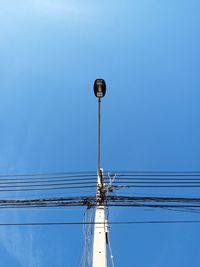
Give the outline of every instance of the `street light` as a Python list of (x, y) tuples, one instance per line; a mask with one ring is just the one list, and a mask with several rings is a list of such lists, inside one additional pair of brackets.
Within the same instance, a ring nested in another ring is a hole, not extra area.
[(106, 84), (104, 80), (102, 79), (96, 79), (94, 83), (94, 93), (96, 97), (101, 98), (105, 96), (106, 92)]
[(101, 114), (101, 98), (103, 98), (105, 96), (106, 92), (106, 84), (104, 80), (102, 79), (96, 79), (94, 83), (94, 93), (95, 95), (98, 99), (98, 174), (100, 177), (101, 170), (100, 155), (101, 157), (100, 148), (100, 139), (101, 126), (100, 122)]

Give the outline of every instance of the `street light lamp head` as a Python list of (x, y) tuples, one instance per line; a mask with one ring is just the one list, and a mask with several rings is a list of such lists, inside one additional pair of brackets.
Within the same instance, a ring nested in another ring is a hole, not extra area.
[(104, 80), (102, 79), (96, 79), (94, 83), (94, 93), (96, 97), (101, 98), (105, 96), (106, 92), (106, 84)]

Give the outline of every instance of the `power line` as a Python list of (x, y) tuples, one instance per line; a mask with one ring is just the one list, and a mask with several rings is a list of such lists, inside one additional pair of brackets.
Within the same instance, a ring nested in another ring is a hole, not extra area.
[(82, 182), (76, 182), (70, 183), (72, 182), (55, 183), (51, 183), (47, 184), (46, 183), (42, 184), (44, 183), (36, 184), (30, 184), (26, 185), (28, 184), (23, 185), (23, 183), (20, 183), (20, 186), (19, 184), (15, 185), (14, 182), (11, 186), (10, 184), (8, 185), (0, 185), (0, 188), (11, 188), (15, 187), (13, 188), (20, 187), (33, 187), (31, 186), (40, 187), (45, 186), (47, 187), (56, 186), (71, 185), (69, 186), (74, 185), (74, 186), (77, 185), (86, 185), (84, 184), (96, 185), (96, 182), (91, 182), (86, 181)]
[(166, 197), (148, 196), (117, 196), (113, 195), (115, 196), (107, 196), (106, 199), (112, 201), (112, 200), (117, 201), (148, 201), (165, 202), (200, 202), (200, 198), (184, 197)]
[[(63, 186), (70, 185), (69, 189), (70, 188), (75, 188), (70, 186), (83, 185), (96, 185), (96, 182), (85, 180), (78, 181), (74, 182), (73, 180), (67, 181), (66, 181), (58, 183), (58, 181), (54, 182), (55, 181), (42, 181), (39, 183), (35, 182), (37, 181), (31, 182), (32, 181), (24, 182), (6, 182), (4, 183), (0, 182), (0, 191), (9, 191), (8, 188), (13, 188), (17, 190), (10, 190), (13, 191), (17, 191), (26, 190), (22, 188), (37, 187), (46, 187), (59, 186)], [(146, 182), (134, 181), (135, 182), (129, 181), (124, 181), (122, 182), (120, 181), (112, 184), (113, 188), (126, 188), (143, 187), (147, 188), (150, 187), (150, 188), (154, 187), (154, 188), (158, 187), (162, 188), (166, 187), (168, 188), (172, 187), (178, 188), (176, 187), (182, 188), (182, 187), (186, 188), (195, 187), (200, 187), (200, 182), (193, 181), (175, 182), (165, 182), (161, 181), (157, 182), (157, 181)], [(2, 190), (1, 188), (6, 188)], [(22, 189), (17, 189), (16, 188), (20, 188)], [(38, 188), (35, 188), (32, 190), (36, 189)], [(56, 188), (51, 188), (54, 189)], [(29, 190), (31, 189), (26, 189)]]
[(67, 186), (61, 187), (51, 187), (45, 188), (47, 187), (43, 188), (29, 188), (13, 189), (0, 189), (0, 192), (10, 192), (25, 191), (35, 191), (39, 190), (41, 191), (45, 190), (43, 191), (48, 190), (56, 190), (71, 189), (75, 189), (90, 188), (95, 188), (95, 186), (91, 185), (87, 185), (89, 186), (71, 186), (65, 187)]
[(113, 185), (113, 188), (199, 188), (200, 186), (200, 185), (193, 184), (195, 185)]
[[(21, 223), (0, 223), (0, 227), (3, 226), (52, 226), (57, 225), (55, 226), (68, 225), (86, 225), (90, 224), (92, 225), (99, 224), (103, 224), (105, 223), (86, 222), (74, 222), (71, 221), (67, 222), (39, 222)], [(110, 224), (115, 225), (128, 224), (126, 225), (135, 224), (193, 224), (200, 223), (200, 220), (164, 220), (162, 221), (112, 221), (108, 223)]]
[[(182, 210), (190, 212), (192, 211), (199, 212), (200, 208), (200, 198), (188, 198), (178, 197), (174, 198), (166, 197), (153, 197), (155, 196), (150, 197), (142, 196), (138, 197), (134, 196), (133, 197), (129, 196), (105, 196), (105, 206), (109, 207), (110, 206), (114, 207), (145, 208), (159, 208), (173, 210)], [(81, 196), (77, 197), (71, 197), (47, 198), (25, 199), (0, 199), (0, 208), (8, 209), (15, 208), (20, 208), (57, 207), (78, 207), (82, 206), (93, 207), (98, 206), (97, 201), (95, 196)]]
[(91, 178), (80, 178), (74, 177), (76, 178), (71, 179), (71, 177), (60, 177), (62, 178), (56, 177), (59, 179), (51, 178), (53, 179), (45, 178), (37, 178), (31, 179), (33, 178), (21, 179), (0, 179), (0, 184), (25, 184), (42, 182), (43, 183), (56, 182), (60, 182), (64, 181), (66, 182), (87, 181), (94, 181), (96, 177), (95, 176)]
[(178, 177), (170, 178), (152, 178), (152, 177), (150, 178), (146, 177), (148, 178), (140, 177), (135, 177), (129, 178), (131, 177), (123, 177), (125, 178), (118, 177), (120, 178), (115, 178), (117, 179), (113, 182), (117, 182), (121, 181), (124, 182), (129, 181), (133, 182), (137, 181), (148, 182), (152, 182), (156, 181), (165, 182), (169, 181), (176, 182), (176, 181), (178, 182), (185, 181), (187, 182), (200, 181), (200, 178), (176, 178)]
[(44, 172), (22, 173), (14, 173), (4, 174), (0, 174), (0, 177), (25, 177), (23, 176), (27, 177), (44, 176), (57, 176), (66, 175), (70, 176), (75, 175), (73, 176), (82, 175), (80, 176), (89, 175), (93, 175), (97, 174), (96, 171), (82, 171), (78, 172)]
[(159, 178), (159, 177), (164, 179), (165, 178), (177, 178), (175, 177), (182, 178), (180, 177), (186, 178), (195, 177), (200, 178), (200, 172), (108, 172), (107, 175), (109, 178), (114, 177), (118, 179), (121, 178), (144, 178), (151, 179), (154, 177)]
[[(22, 173), (4, 174), (0, 174), (0, 180), (2, 180), (6, 177), (6, 180), (29, 179), (36, 179), (40, 178), (44, 179), (59, 178), (67, 178), (88, 177), (96, 177), (96, 171), (88, 171), (86, 172), (59, 172), (39, 173)], [(200, 172), (108, 172), (107, 176), (109, 177), (111, 176), (115, 176), (119, 178), (122, 177), (132, 178), (139, 177), (140, 179), (143, 178), (162, 177), (199, 177), (200, 179)]]
[(16, 176), (18, 177), (9, 176), (8, 178), (4, 176), (5, 177), (0, 177), (0, 181), (35, 181), (39, 180), (43, 181), (48, 180), (54, 180), (52, 179), (59, 180), (57, 179), (75, 180), (79, 178), (80, 180), (82, 177), (82, 180), (87, 179), (97, 178), (96, 177), (95, 173), (94, 175), (75, 175), (65, 176), (67, 175), (61, 176), (33, 176), (35, 177), (29, 176)]
[[(116, 184), (136, 184), (136, 185), (140, 184), (153, 185), (151, 184), (156, 185), (175, 185), (173, 184), (178, 185), (189, 185), (193, 184), (198, 185), (200, 184), (200, 182), (196, 181), (180, 181), (176, 182), (178, 181), (174, 181), (168, 182), (170, 181), (128, 181), (124, 180), (126, 181), (117, 181)], [(115, 184), (115, 183), (116, 182), (112, 183)]]

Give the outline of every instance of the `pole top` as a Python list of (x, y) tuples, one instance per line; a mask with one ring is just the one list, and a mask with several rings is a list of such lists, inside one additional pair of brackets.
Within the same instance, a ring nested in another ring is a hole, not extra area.
[(105, 80), (101, 79), (96, 79), (94, 83), (94, 93), (96, 97), (101, 98), (105, 96), (106, 92), (106, 85)]

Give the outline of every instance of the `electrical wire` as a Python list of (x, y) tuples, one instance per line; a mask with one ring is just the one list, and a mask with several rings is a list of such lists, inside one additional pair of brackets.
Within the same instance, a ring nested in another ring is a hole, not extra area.
[[(92, 219), (92, 209), (88, 208), (87, 208), (84, 213), (83, 225), (84, 239), (84, 246), (83, 253), (81, 261), (81, 266), (84, 267), (89, 267), (91, 266), (92, 254), (92, 223), (91, 225)], [(88, 225), (87, 223), (88, 221)]]
[(67, 186), (61, 187), (53, 187), (37, 188), (29, 188), (13, 189), (0, 189), (0, 192), (10, 192), (25, 191), (34, 191), (41, 190), (39, 191), (44, 190), (44, 191), (47, 190), (56, 190), (71, 189), (75, 189), (90, 188), (95, 188), (95, 186), (91, 185), (87, 185), (89, 186), (71, 186), (65, 187)]
[(153, 176), (155, 175), (160, 176), (158, 175), (167, 176), (174, 176), (172, 175), (180, 176), (184, 176), (195, 175), (200, 176), (200, 171), (105, 171), (107, 172), (111, 175), (124, 176), (122, 175), (131, 176), (139, 175), (142, 176)]
[(115, 185), (112, 187), (117, 189), (122, 188), (199, 188), (200, 186), (200, 185), (195, 185), (197, 184), (191, 185), (191, 184), (189, 185)]
[[(105, 223), (86, 222), (74, 222), (70, 221), (66, 222), (34, 222), (16, 223), (0, 223), (0, 227), (5, 226), (49, 226), (73, 225), (85, 225), (89, 224), (93, 225), (98, 224), (103, 224)], [(115, 225), (128, 224), (126, 225), (135, 224), (196, 224), (200, 223), (200, 220), (162, 220), (164, 221), (159, 220), (157, 221), (112, 221), (108, 223), (110, 224)]]
[(77, 185), (86, 185), (84, 184), (96, 185), (96, 182), (89, 182), (85, 181), (83, 182), (76, 182), (70, 183), (72, 182), (57, 183), (53, 183), (45, 184), (47, 183), (43, 184), (44, 183), (38, 184), (30, 184), (26, 185), (28, 184), (23, 185), (23, 183), (20, 185), (16, 184), (18, 185), (12, 184), (14, 185), (0, 185), (0, 188), (11, 188), (24, 187), (22, 188), (27, 187), (34, 187), (32, 186), (39, 187), (45, 186), (47, 187), (56, 186), (71, 185), (69, 186), (74, 185), (74, 186)]
[[(97, 189), (95, 179), (98, 177), (96, 172), (85, 173), (33, 174), (22, 174), (22, 176), (17, 175), (15, 176), (8, 175), (8, 179), (5, 179), (5, 174), (0, 181), (0, 193), (13, 192), (17, 192), (22, 191), (26, 193), (30, 191), (34, 191), (37, 193), (40, 191), (47, 191), (52, 192), (56, 190), (65, 190), (76, 189), (79, 196), (70, 198), (63, 198), (59, 197), (55, 198), (46, 198), (30, 199), (27, 194), (25, 199), (0, 199), (0, 208), (34, 208), (43, 207), (47, 208), (52, 207), (76, 207), (80, 206), (95, 207), (97, 204), (95, 196), (80, 196), (80, 191), (85, 188)], [(156, 173), (154, 172), (142, 173), (134, 172), (136, 173), (125, 172), (123, 173), (109, 173), (107, 178), (105, 174), (105, 184), (109, 181), (113, 184), (108, 184), (108, 191), (110, 185), (112, 190), (118, 189), (141, 188), (200, 188), (200, 172), (170, 172)], [(154, 209), (159, 208), (177, 211), (191, 212), (198, 213), (200, 209), (200, 198), (186, 198), (182, 197), (176, 198), (171, 197), (167, 198), (163, 197), (147, 196), (110, 196), (108, 193), (105, 199), (105, 206), (119, 207), (152, 208)], [(115, 180), (111, 178), (115, 176)]]
[(200, 179), (200, 177), (198, 176), (193, 177), (189, 177), (173, 176), (175, 177), (169, 176), (165, 177), (159, 176), (147, 177), (117, 177), (116, 175), (115, 181), (145, 181), (149, 182), (158, 181), (165, 181), (163, 182), (170, 181), (178, 181), (176, 182), (183, 181), (189, 181), (187, 182), (194, 181), (199, 181)]
[(43, 182), (41, 183), (58, 182), (64, 182), (62, 181), (69, 182), (83, 181), (87, 182), (90, 181), (94, 181), (96, 178), (96, 176), (92, 177), (94, 178), (77, 178), (70, 179), (67, 177), (61, 178), (63, 179), (51, 179), (47, 178), (39, 179), (17, 179), (13, 181), (10, 181), (10, 179), (6, 179), (2, 181), (2, 179), (0, 179), (0, 185), (3, 184), (25, 184)]
[[(180, 198), (158, 197), (148, 197), (142, 196), (138, 197), (134, 196), (133, 197), (127, 196), (106, 196), (104, 202), (105, 200), (105, 206), (109, 207), (117, 207), (153, 208), (170, 209), (182, 210), (190, 212), (192, 211), (199, 212), (200, 210), (200, 198)], [(80, 196), (78, 197), (60, 197), (56, 198), (24, 199), (8, 199), (0, 200), (0, 208), (8, 209), (15, 208), (23, 208), (56, 207), (79, 207), (81, 206), (94, 207), (98, 205), (97, 203), (96, 196)]]
[(79, 176), (89, 175), (93, 175), (98, 173), (95, 171), (81, 171), (79, 172), (44, 172), (22, 173), (14, 173), (4, 174), (0, 174), (0, 177), (27, 177), (44, 176), (59, 176), (63, 175), (68, 176), (75, 175), (73, 176), (81, 175)]
[(196, 185), (199, 186), (200, 182), (192, 181), (184, 181), (178, 182), (172, 181), (174, 182), (158, 181), (154, 181), (148, 182), (150, 181), (145, 182), (137, 181), (131, 182), (133, 181), (118, 181), (115, 183), (120, 184), (128, 184), (139, 185), (137, 184), (145, 185), (143, 184), (148, 185), (167, 185), (165, 186), (172, 185), (177, 185), (175, 186), (182, 185), (189, 185), (187, 186), (194, 185), (192, 186)]

